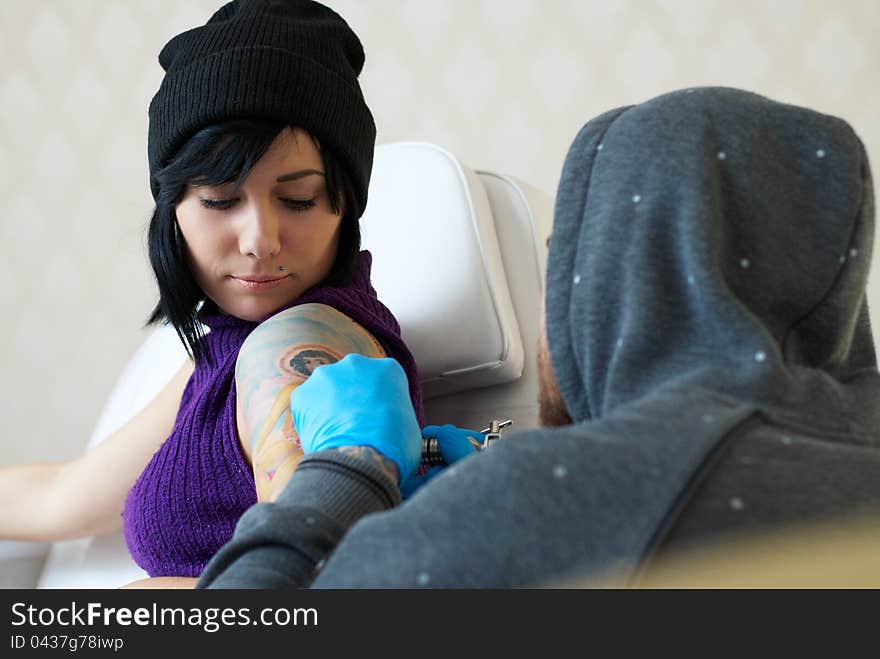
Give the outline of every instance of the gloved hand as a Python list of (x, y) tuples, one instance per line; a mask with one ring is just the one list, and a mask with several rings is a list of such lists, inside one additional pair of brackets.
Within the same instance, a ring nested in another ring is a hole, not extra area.
[(422, 446), (421, 435), (409, 394), (407, 377), (398, 362), (390, 358), (374, 359), (355, 354), (349, 354), (337, 363), (317, 367), (309, 378), (292, 393), (290, 402), (293, 424), (299, 436), (304, 453), (345, 446), (370, 446), (396, 463), (401, 483), (417, 470), (421, 458)]
[[(433, 437), (437, 439), (439, 450), (448, 466), (463, 458), (476, 452), (484, 437), (482, 433), (466, 429), (462, 429), (450, 424), (446, 424), (442, 426), (425, 426), (422, 430), (422, 438)], [(425, 474), (419, 475), (414, 474), (401, 482), (401, 491), (403, 498), (407, 498), (423, 485), (440, 473), (444, 466), (438, 465), (428, 470)]]
[(462, 428), (449, 424), (441, 426), (428, 425), (423, 428), (421, 432), (423, 438), (433, 437), (437, 439), (438, 447), (446, 463), (450, 465), (467, 456), (479, 450), (484, 440), (484, 435), (480, 432)]
[(400, 487), (401, 494), (403, 499), (407, 499), (425, 484), (436, 476), (444, 469), (446, 465), (437, 465), (432, 467), (425, 474), (413, 474), (407, 479), (401, 482)]

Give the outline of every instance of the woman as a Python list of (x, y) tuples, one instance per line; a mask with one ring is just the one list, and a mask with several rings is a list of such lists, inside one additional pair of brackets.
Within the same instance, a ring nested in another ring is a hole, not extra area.
[(318, 366), (351, 353), (396, 359), (406, 371), (412, 405), (422, 425), (421, 399), (414, 359), (400, 337), (400, 326), (369, 284), (371, 254), (361, 251), (358, 221), (366, 205), (376, 129), (357, 82), (365, 58), (359, 39), (339, 15), (314, 1), (233, 1), (220, 8), (205, 25), (179, 34), (167, 43), (158, 57), (166, 75), (148, 110), (150, 183), (156, 205), (148, 231), (149, 255), (161, 295), (149, 323), (171, 322), (191, 357), (147, 407), (99, 446), (70, 463), (21, 466), (0, 470), (0, 537), (53, 540), (110, 532), (122, 525), (133, 558), (155, 579), (137, 585), (190, 587), (214, 552), (228, 540), (241, 513), (258, 500), (271, 500), (289, 478), (302, 454), (289, 412), (290, 393)]

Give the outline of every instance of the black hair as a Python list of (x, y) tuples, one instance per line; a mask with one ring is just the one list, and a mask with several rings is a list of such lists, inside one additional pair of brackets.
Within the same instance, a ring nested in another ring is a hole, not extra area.
[[(159, 301), (145, 325), (150, 325), (165, 321), (173, 325), (189, 356), (195, 360), (210, 358), (201, 345), (203, 331), (197, 314), (202, 303), (213, 305), (198, 285), (188, 266), (184, 241), (178, 226), (175, 208), (186, 193), (188, 184), (213, 186), (234, 182), (235, 190), (243, 183), (253, 167), (288, 123), (266, 119), (231, 119), (202, 128), (185, 142), (166, 165), (156, 173), (159, 189), (148, 231), (148, 253), (159, 291)], [(355, 270), (360, 249), (360, 232), (358, 220), (362, 213), (351, 179), (333, 152), (313, 137), (322, 157), (327, 192), (333, 212), (339, 214), (341, 201), (343, 210), (337, 254), (334, 264), (322, 284), (343, 285), (349, 282)]]

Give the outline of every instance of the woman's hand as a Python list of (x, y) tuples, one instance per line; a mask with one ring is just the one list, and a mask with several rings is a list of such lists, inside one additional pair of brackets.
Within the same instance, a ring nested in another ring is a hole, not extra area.
[(400, 482), (406, 481), (419, 465), (422, 449), (422, 438), (409, 394), (407, 378), (401, 366), (392, 358), (377, 359), (350, 353), (337, 363), (318, 366), (309, 378), (292, 393), (290, 401), (292, 418), (305, 454), (325, 449), (358, 446), (369, 446), (394, 462), (397, 467)]
[(126, 585), (120, 587), (120, 589), (190, 589), (194, 588), (198, 578), (178, 577), (155, 577), (137, 580)]

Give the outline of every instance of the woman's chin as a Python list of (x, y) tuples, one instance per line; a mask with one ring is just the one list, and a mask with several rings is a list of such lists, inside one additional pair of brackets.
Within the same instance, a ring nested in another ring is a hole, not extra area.
[(261, 322), (271, 316), (281, 308), (296, 299), (301, 294), (297, 293), (296, 295), (289, 296), (268, 298), (260, 300), (245, 301), (237, 300), (225, 305), (218, 305), (224, 312), (246, 321), (253, 322)]

